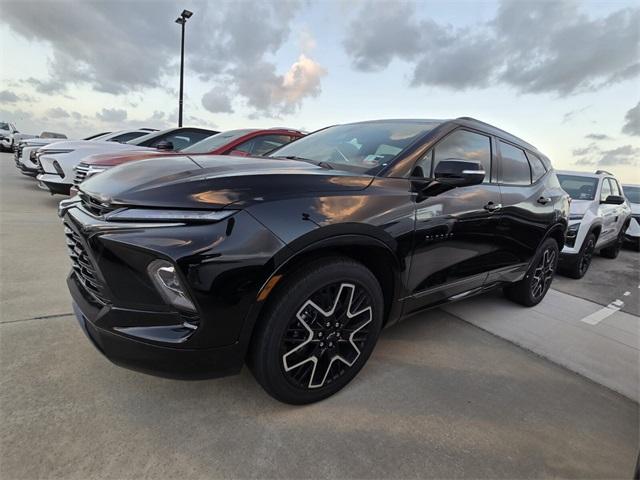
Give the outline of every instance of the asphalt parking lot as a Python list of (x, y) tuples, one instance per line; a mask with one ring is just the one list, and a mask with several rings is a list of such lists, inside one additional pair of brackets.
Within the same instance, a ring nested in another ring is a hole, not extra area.
[[(581, 326), (578, 335), (563, 326), (575, 349), (592, 350), (600, 337), (612, 338), (625, 347), (625, 362), (613, 366), (638, 379), (636, 323), (640, 314), (639, 254), (625, 250), (617, 261), (596, 258), (591, 271), (581, 282), (557, 277), (552, 293), (535, 312), (519, 308), (516, 319), (499, 295), (464, 301), (451, 308), (432, 310), (385, 330), (368, 365), (345, 390), (323, 402), (302, 408), (279, 404), (264, 393), (245, 369), (240, 376), (208, 381), (182, 382), (156, 378), (114, 367), (91, 346), (74, 321), (64, 280), (69, 269), (60, 222), (54, 211), (61, 197), (52, 197), (37, 188), (34, 181), (17, 173), (10, 154), (0, 154), (0, 443), (0, 475), (4, 478), (287, 478), (558, 477), (581, 478), (630, 478), (639, 448), (639, 413), (636, 401), (573, 371), (583, 371), (539, 349), (535, 341), (558, 327), (543, 321), (564, 305), (576, 305), (577, 322), (620, 297), (625, 305), (597, 326)], [(534, 329), (543, 324), (544, 334)]]

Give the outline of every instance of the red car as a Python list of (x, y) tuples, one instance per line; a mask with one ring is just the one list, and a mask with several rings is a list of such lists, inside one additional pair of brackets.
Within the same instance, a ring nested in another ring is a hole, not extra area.
[(212, 155), (259, 156), (305, 135), (302, 131), (283, 128), (274, 128), (272, 129), (245, 129), (231, 130), (213, 135), (184, 149), (179, 152), (163, 150), (151, 151), (131, 151), (118, 154), (111, 153), (107, 154), (98, 154), (89, 156), (75, 168), (76, 172), (71, 195), (77, 194), (77, 186), (88, 177), (120, 164), (145, 159), (186, 155)]

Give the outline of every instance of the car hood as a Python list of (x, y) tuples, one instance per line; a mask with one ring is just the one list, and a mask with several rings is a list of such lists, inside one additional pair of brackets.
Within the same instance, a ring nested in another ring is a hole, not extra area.
[(571, 200), (570, 213), (572, 215), (584, 215), (594, 201), (592, 200)]
[(180, 154), (173, 152), (162, 151), (153, 149), (148, 149), (144, 147), (137, 147), (139, 148), (131, 151), (126, 150), (122, 152), (103, 153), (90, 155), (83, 160), (84, 163), (92, 165), (107, 166), (114, 166), (133, 161), (158, 157), (175, 156)]
[(117, 166), (91, 178), (82, 183), (80, 190), (103, 203), (171, 208), (193, 208), (206, 209), (227, 207), (242, 208), (252, 204), (284, 197), (301, 196), (312, 194), (363, 190), (374, 178), (337, 170), (330, 170), (302, 161), (268, 158), (221, 156), (217, 155), (192, 157), (182, 155), (172, 158), (148, 159)]

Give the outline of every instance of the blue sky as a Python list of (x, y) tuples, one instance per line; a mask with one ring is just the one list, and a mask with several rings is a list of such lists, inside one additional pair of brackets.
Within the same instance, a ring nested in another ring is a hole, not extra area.
[(108, 2), (4, 1), (0, 26), (1, 57), (0, 116), (16, 123), (22, 131), (35, 132), (46, 129), (81, 137), (97, 131), (135, 126), (166, 127), (176, 122), (180, 28), (173, 22), (183, 6), (195, 11), (187, 26), (187, 50), (185, 124), (208, 126), (224, 129), (282, 125), (312, 130), (330, 124), (376, 118), (446, 118), (469, 115), (494, 124), (528, 140), (551, 157), (557, 168), (587, 170), (606, 167), (627, 182), (640, 183), (640, 85), (640, 9), (635, 1), (586, 2), (561, 1), (474, 2), (404, 2), (380, 0), (237, 2), (188, 1), (178, 7), (174, 2), (122, 1)]

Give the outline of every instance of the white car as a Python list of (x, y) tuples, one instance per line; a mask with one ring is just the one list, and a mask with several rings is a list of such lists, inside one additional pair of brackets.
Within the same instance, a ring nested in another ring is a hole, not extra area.
[(141, 131), (144, 135), (124, 143), (111, 142), (102, 140), (92, 141), (60, 142), (42, 147), (38, 150), (37, 159), (40, 171), (37, 177), (39, 187), (49, 190), (53, 194), (58, 193), (68, 195), (73, 184), (75, 173), (75, 168), (89, 155), (138, 150), (152, 150), (156, 148), (170, 150), (179, 150), (199, 141), (218, 132), (201, 128), (181, 127), (150, 133), (143, 129), (132, 131), (139, 135)]
[(623, 185), (623, 189), (624, 195), (630, 205), (632, 218), (631, 219), (628, 227), (625, 233), (625, 240), (633, 246), (635, 250), (640, 251), (640, 185)]
[[(17, 168), (24, 174), (28, 176), (35, 177), (38, 175), (39, 171), (36, 155), (39, 149), (47, 145), (64, 141), (70, 141), (66, 138), (48, 138), (41, 135), (40, 137), (32, 138), (20, 141), (14, 152), (14, 160)], [(86, 141), (103, 140), (108, 139), (111, 132), (104, 132), (81, 139)], [(112, 138), (111, 141), (119, 141)]]
[(12, 151), (19, 141), (28, 138), (32, 138), (35, 136), (33, 135), (24, 134), (19, 132), (13, 123), (7, 122), (0, 122), (0, 146), (2, 150), (8, 151)]
[(582, 278), (587, 272), (594, 252), (599, 251), (601, 256), (608, 258), (616, 258), (624, 239), (624, 233), (630, 221), (631, 210), (624, 197), (618, 181), (610, 173), (599, 170), (594, 173), (562, 171), (555, 172), (562, 187), (571, 197), (570, 215), (565, 244), (560, 257), (560, 272), (572, 278)]

